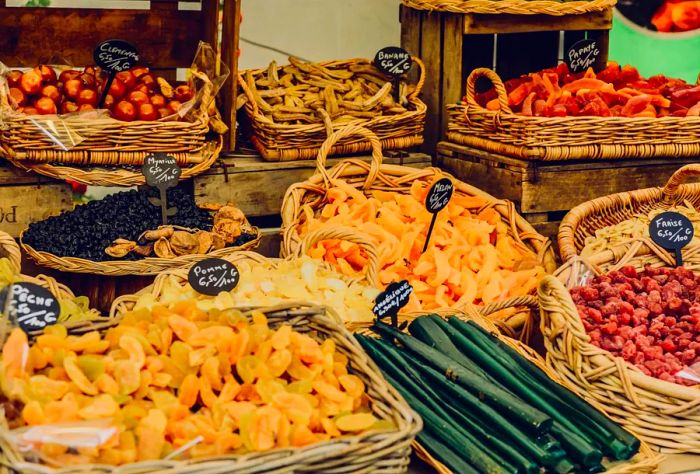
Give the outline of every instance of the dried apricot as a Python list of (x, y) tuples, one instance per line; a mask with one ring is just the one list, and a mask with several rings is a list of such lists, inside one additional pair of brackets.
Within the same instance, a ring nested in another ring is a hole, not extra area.
[(196, 375), (192, 374), (188, 374), (183, 380), (178, 392), (179, 402), (188, 407), (192, 407), (196, 403), (199, 392), (199, 381)]
[(97, 389), (81, 370), (78, 364), (78, 360), (76, 356), (64, 357), (63, 363), (63, 367), (71, 381), (84, 393), (88, 395), (97, 395), (98, 391)]
[(370, 413), (354, 413), (356, 414), (351, 414), (340, 416), (335, 420), (335, 424), (340, 431), (347, 432), (355, 432), (367, 430), (373, 426), (378, 419)]
[(120, 393), (128, 395), (137, 391), (141, 384), (141, 373), (137, 364), (128, 360), (120, 360), (115, 363), (113, 375), (120, 388)]
[(107, 394), (102, 394), (93, 398), (89, 404), (79, 410), (78, 413), (83, 419), (97, 419), (114, 417), (119, 410), (119, 406), (111, 395)]

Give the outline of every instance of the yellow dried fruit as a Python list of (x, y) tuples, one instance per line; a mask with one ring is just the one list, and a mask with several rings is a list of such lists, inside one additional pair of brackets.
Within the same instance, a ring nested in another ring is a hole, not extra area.
[(116, 239), (110, 246), (105, 249), (105, 253), (110, 256), (116, 258), (122, 258), (128, 254), (137, 246), (136, 242), (123, 239)]
[(155, 243), (153, 247), (154, 253), (160, 258), (166, 258), (170, 259), (176, 256), (172, 250), (169, 241), (164, 237), (160, 237)]
[(177, 256), (193, 254), (198, 252), (199, 248), (199, 242), (195, 235), (189, 232), (179, 230), (174, 232), (170, 239), (170, 246), (172, 250)]

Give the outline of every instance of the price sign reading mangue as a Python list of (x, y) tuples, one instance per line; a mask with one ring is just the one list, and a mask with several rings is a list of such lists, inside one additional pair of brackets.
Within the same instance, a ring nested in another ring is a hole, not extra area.
[(380, 293), (375, 300), (375, 304), (372, 310), (378, 320), (390, 315), (393, 327), (397, 327), (397, 316), (399, 311), (408, 303), (410, 296), (414, 289), (406, 279), (401, 281), (392, 283), (388, 285), (384, 292)]
[(161, 206), (163, 225), (167, 225), (167, 217), (176, 214), (177, 208), (167, 208), (167, 189), (174, 187), (178, 184), (181, 174), (181, 170), (174, 157), (161, 153), (146, 156), (142, 168), (142, 172), (148, 185), (158, 189), (160, 193), (160, 199), (150, 199), (152, 204)]
[(60, 314), (60, 305), (57, 299), (46, 289), (36, 284), (24, 282), (20, 282), (7, 286), (0, 291), (0, 308), (9, 320), (26, 332), (39, 330), (56, 323)]
[(231, 291), (238, 285), (240, 278), (240, 274), (236, 266), (226, 260), (215, 258), (211, 258), (200, 261), (191, 267), (188, 274), (188, 281), (193, 288), (198, 292), (210, 296), (215, 296), (224, 291)]
[(110, 39), (99, 44), (93, 51), (93, 59), (97, 66), (109, 74), (103, 89), (100, 99), (98, 108), (101, 108), (114, 80), (116, 73), (128, 70), (138, 63), (139, 57), (136, 47), (126, 41), (118, 39)]
[(564, 59), (570, 71), (573, 73), (585, 72), (589, 67), (593, 68), (595, 72), (599, 72), (606, 67), (603, 56), (596, 40), (590, 39), (584, 39), (573, 44), (567, 51)]
[(413, 60), (409, 52), (399, 47), (392, 46), (383, 48), (376, 53), (374, 60), (375, 66), (382, 72), (393, 77), (393, 92), (394, 100), (398, 102), (400, 99), (400, 89), (399, 78), (408, 72), (411, 68), (413, 64)]
[(449, 178), (442, 178), (433, 184), (427, 195), (425, 204), (428, 211), (433, 214), (432, 218), (424, 246), (423, 253), (427, 250), (432, 232), (437, 218), (437, 214), (447, 206), (454, 192), (454, 185)]
[(689, 218), (684, 215), (677, 212), (670, 211), (661, 213), (652, 219), (649, 226), (649, 234), (652, 240), (658, 245), (665, 249), (674, 251), (676, 259), (676, 266), (682, 266), (683, 264), (681, 249), (686, 246), (692, 241), (694, 234), (694, 228), (692, 223)]

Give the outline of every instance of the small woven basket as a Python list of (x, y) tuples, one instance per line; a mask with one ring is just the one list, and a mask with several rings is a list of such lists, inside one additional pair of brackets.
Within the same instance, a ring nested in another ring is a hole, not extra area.
[(22, 241), (24, 231), (20, 236), (20, 244), (23, 251), (40, 266), (68, 273), (82, 273), (109, 276), (137, 275), (142, 276), (155, 275), (167, 270), (182, 268), (186, 268), (206, 258), (221, 258), (242, 251), (253, 250), (259, 246), (263, 235), (257, 227), (251, 227), (256, 235), (255, 239), (240, 246), (222, 248), (205, 254), (195, 254), (179, 256), (172, 258), (148, 257), (133, 261), (125, 260), (95, 261), (74, 257), (62, 257), (46, 252), (37, 250)]
[[(323, 142), (336, 131), (349, 124), (336, 124), (325, 110), (319, 109), (318, 123), (302, 124), (275, 123), (261, 113), (256, 95), (247, 84), (242, 71), (238, 77), (238, 84), (247, 99), (244, 106), (245, 114), (253, 133), (251, 139), (256, 148), (266, 161), (289, 161), (315, 159)], [(420, 58), (412, 57), (420, 69), (420, 77), (414, 91), (408, 95), (408, 111), (402, 114), (390, 115), (378, 115), (372, 118), (358, 118), (353, 124), (362, 126), (370, 130), (380, 139), (383, 149), (388, 150), (406, 149), (422, 144), (427, 110), (427, 106), (418, 98), (425, 81), (425, 68)], [(365, 152), (371, 149), (370, 143), (361, 137), (344, 137), (327, 152), (331, 155), (345, 155)], [(367, 59), (354, 59), (343, 61), (331, 61), (318, 64), (323, 67), (342, 68), (348, 69), (352, 66), (371, 65)], [(268, 68), (251, 71), (253, 78), (267, 74)]]
[[(554, 254), (549, 240), (535, 231), (530, 224), (517, 214), (512, 202), (495, 198), (482, 191), (456, 179), (436, 168), (417, 169), (409, 167), (383, 164), (380, 140), (370, 131), (362, 127), (350, 126), (333, 134), (323, 145), (318, 153), (316, 173), (306, 181), (292, 185), (287, 191), (282, 205), (283, 237), (281, 256), (303, 256), (310, 247), (310, 243), (325, 239), (341, 239), (356, 242), (366, 251), (370, 264), (367, 269), (366, 278), (374, 286), (378, 285), (378, 266), (375, 262), (377, 252), (370, 240), (353, 229), (335, 227), (322, 230), (323, 236), (310, 234), (303, 239), (298, 234), (298, 227), (303, 215), (302, 206), (309, 205), (314, 212), (320, 210), (327, 202), (327, 193), (333, 179), (342, 179), (352, 186), (366, 193), (376, 190), (410, 193), (411, 184), (416, 180), (431, 182), (438, 177), (447, 176), (453, 181), (456, 193), (481, 197), (488, 203), (484, 208), (494, 208), (502, 217), (503, 222), (507, 224), (514, 239), (532, 251), (541, 265), (549, 272), (555, 268)], [(372, 146), (372, 163), (351, 159), (342, 161), (328, 171), (325, 167), (327, 154), (339, 139), (356, 134), (363, 136)], [(509, 327), (519, 328), (526, 318), (517, 316), (508, 322)]]
[(419, 10), (435, 11), (470, 14), (504, 14), (527, 15), (539, 14), (555, 16), (582, 14), (603, 10), (613, 7), (618, 0), (575, 0), (563, 1), (541, 0), (402, 0), (402, 4), (408, 7)]
[(659, 187), (642, 189), (605, 196), (580, 204), (569, 211), (561, 222), (558, 233), (558, 241), (561, 258), (565, 262), (570, 260), (579, 255), (585, 244), (586, 238), (594, 236), (596, 231), (608, 226), (614, 225), (631, 218), (638, 214), (645, 214), (657, 210), (664, 210), (687, 202), (696, 208), (700, 208), (700, 184), (683, 184), (688, 177), (700, 174), (700, 164), (689, 164), (678, 169), (670, 178), (663, 188)]
[[(480, 68), (473, 71), (468, 78), (466, 89), (466, 104), (448, 106), (449, 119), (447, 136), (449, 141), (526, 160), (548, 160), (648, 158), (685, 157), (696, 157), (700, 155), (700, 117), (676, 117), (670, 116), (657, 118), (639, 117), (534, 117), (513, 113), (508, 104), (508, 97), (504, 84), (495, 72), (486, 68)], [(498, 111), (488, 110), (477, 103), (475, 97), (476, 80), (483, 77), (492, 82), (497, 93), (500, 106)]]
[[(644, 441), (665, 452), (677, 452), (700, 453), (700, 386), (688, 387), (647, 376), (638, 368), (592, 344), (569, 293), (569, 289), (579, 285), (589, 276), (616, 270), (629, 264), (640, 270), (647, 264), (657, 267), (674, 265), (675, 257), (648, 239), (635, 239), (594, 256), (589, 261), (576, 256), (559, 269), (554, 276), (547, 276), (540, 283), (538, 293), (541, 310), (540, 326), (547, 352), (546, 360), (547, 366), (570, 384), (578, 395), (593, 403), (597, 403), (609, 416)], [(691, 245), (683, 250), (684, 266), (696, 272), (700, 271), (700, 246)]]

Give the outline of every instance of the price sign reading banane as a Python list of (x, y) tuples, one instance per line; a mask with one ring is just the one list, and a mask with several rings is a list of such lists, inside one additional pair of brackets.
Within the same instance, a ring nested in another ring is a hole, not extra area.
[(692, 241), (694, 234), (694, 228), (692, 223), (689, 218), (684, 215), (677, 212), (670, 211), (661, 213), (651, 220), (649, 230), (649, 234), (652, 240), (658, 245), (668, 250), (675, 250), (676, 266), (682, 266), (683, 264), (681, 249), (687, 245)]
[[(56, 323), (60, 314), (60, 306), (58, 300), (46, 289), (36, 284), (24, 282), (20, 282), (7, 286), (0, 291), (0, 309), (12, 323), (17, 325), (26, 332), (35, 331)], [(7, 295), (11, 295), (9, 301)]]
[(231, 291), (237, 286), (240, 279), (240, 274), (236, 266), (226, 260), (215, 258), (211, 258), (200, 261), (191, 267), (188, 276), (188, 281), (193, 288), (199, 293), (211, 296), (215, 296), (224, 291)]

